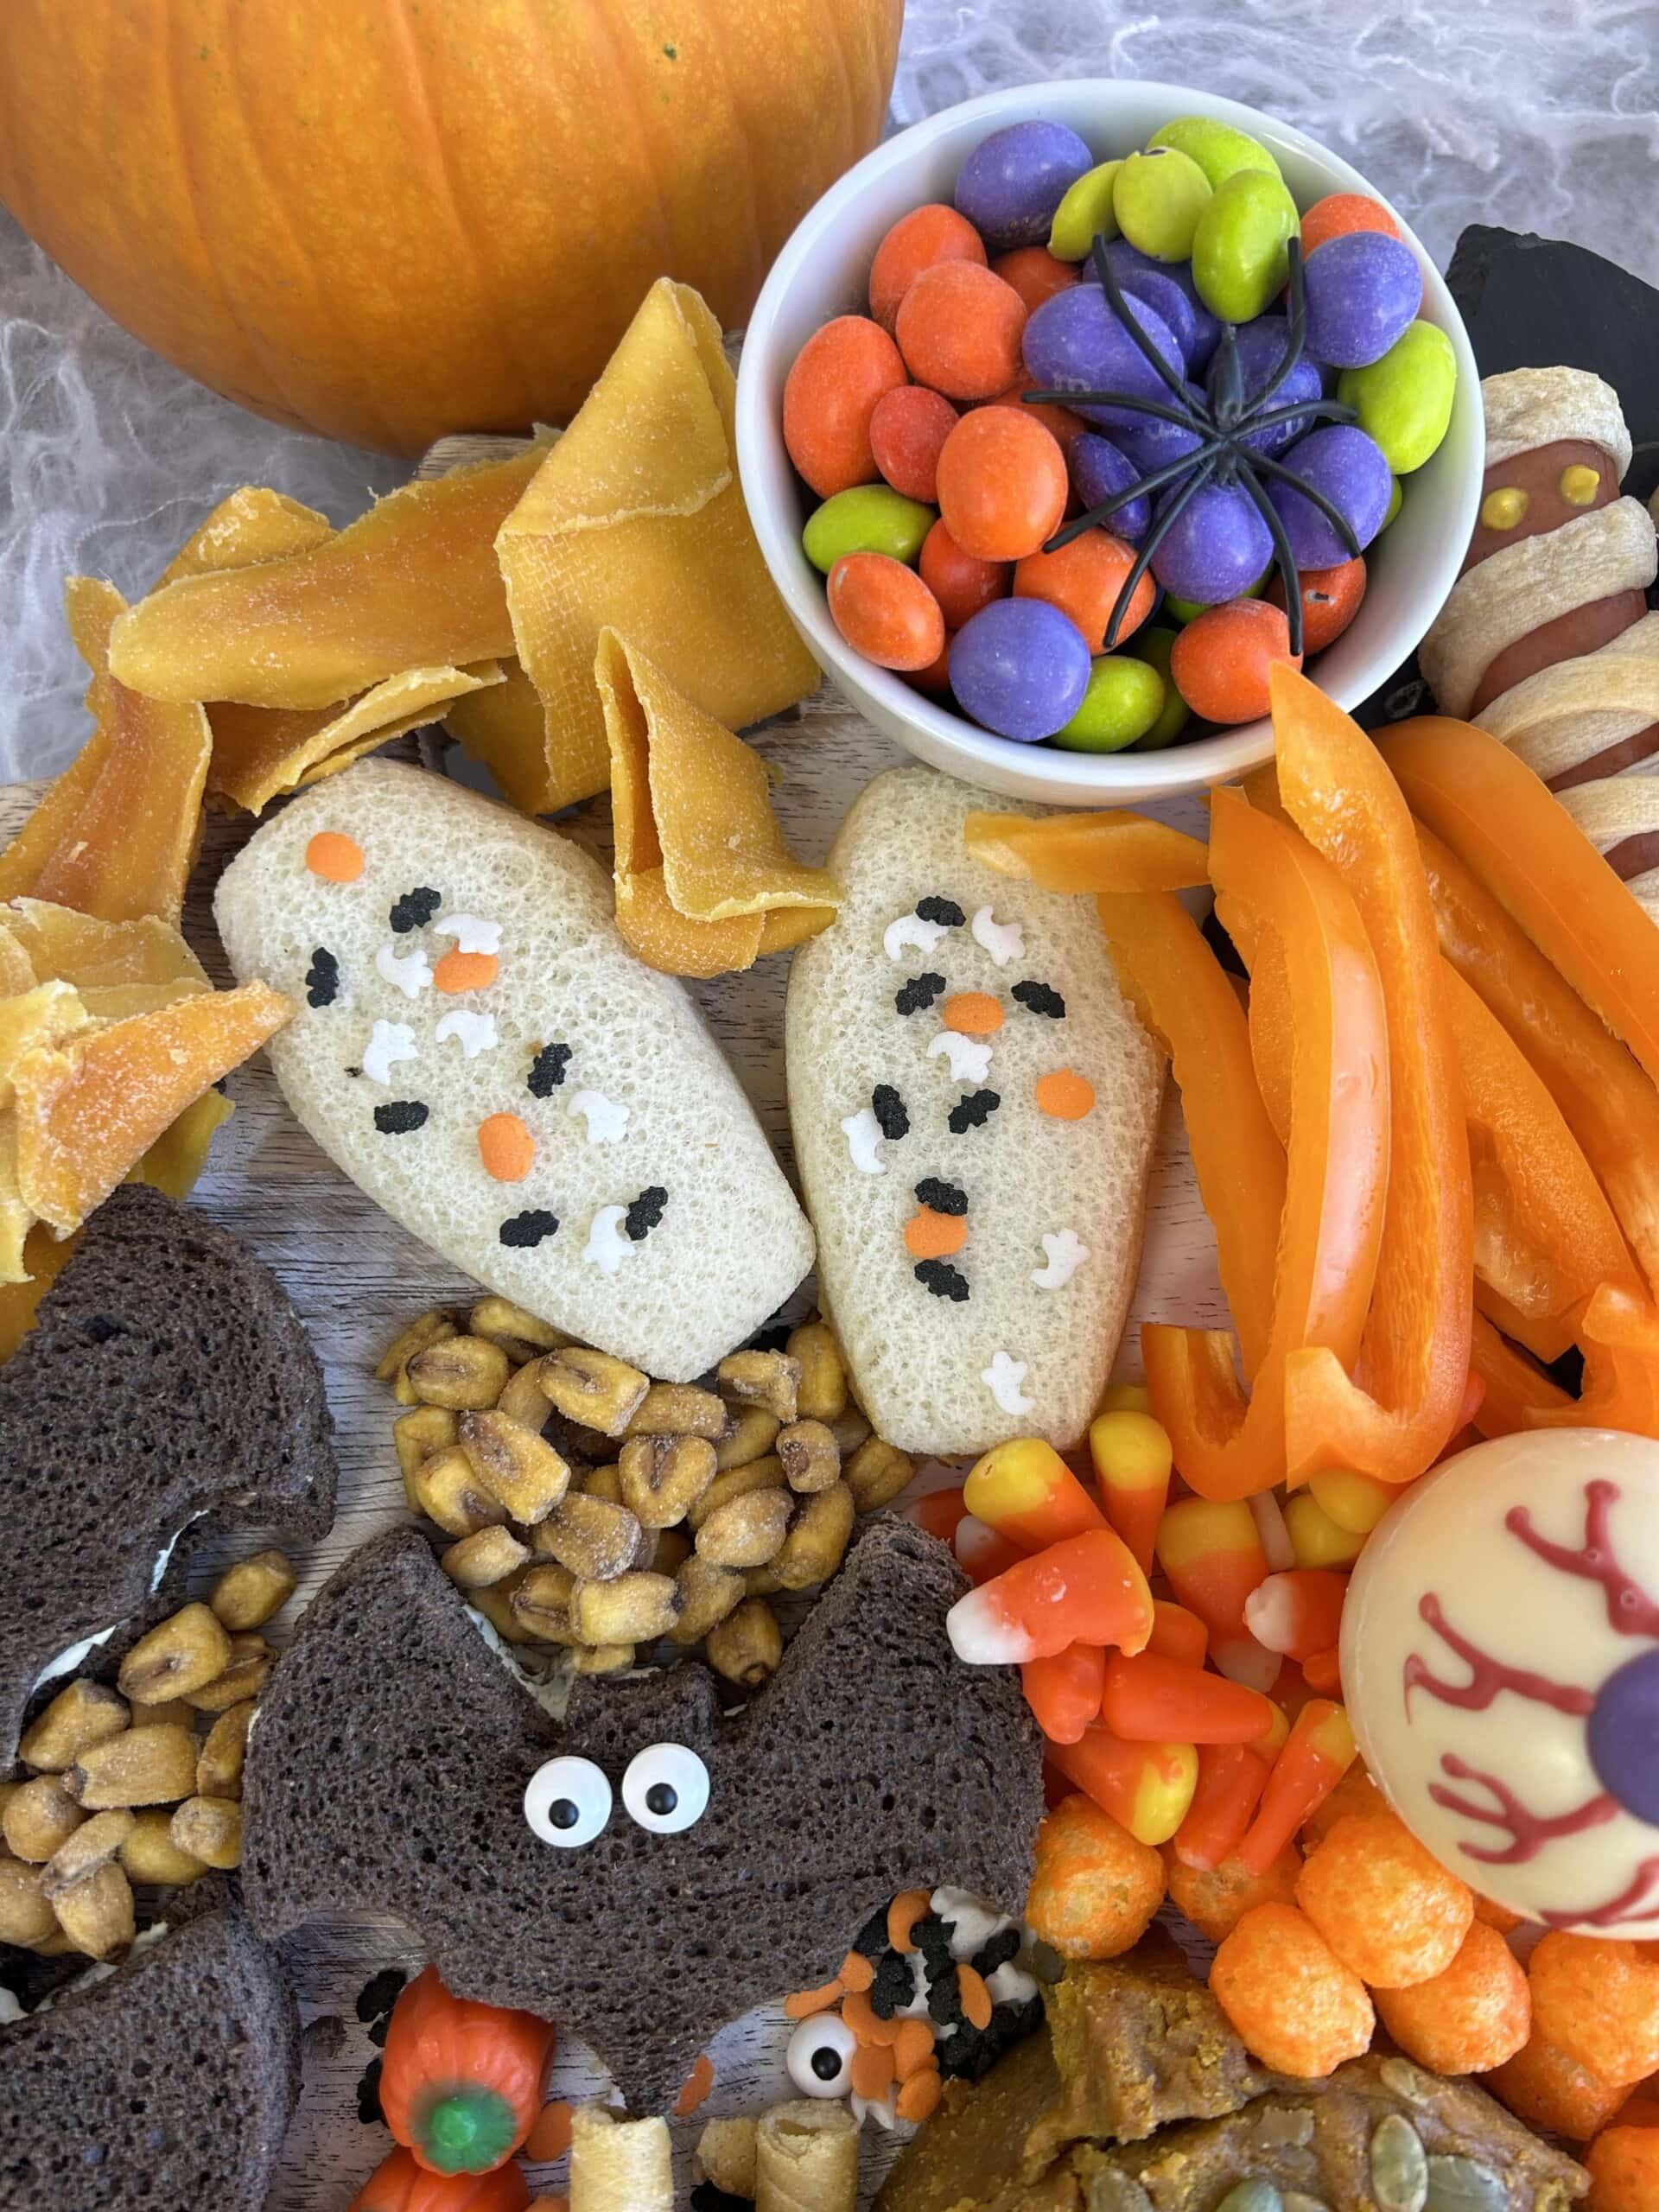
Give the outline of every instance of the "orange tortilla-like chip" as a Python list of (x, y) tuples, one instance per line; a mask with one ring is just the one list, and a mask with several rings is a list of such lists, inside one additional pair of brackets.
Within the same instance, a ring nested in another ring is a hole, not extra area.
[(65, 587), (70, 633), (92, 674), (86, 698), (96, 727), (77, 759), (46, 794), (0, 861), (0, 899), (33, 894), (113, 922), (154, 914), (176, 923), (198, 838), (212, 738), (200, 705), (163, 703), (130, 690), (111, 675), (109, 644), (126, 603), (111, 585), (91, 578), (71, 577)]
[[(604, 791), (611, 774), (606, 723), (592, 673), (601, 629), (618, 622), (683, 696), (729, 729), (746, 726), (798, 700), (817, 686), (820, 671), (798, 637), (767, 571), (744, 505), (734, 453), (734, 383), (715, 320), (696, 291), (664, 277), (653, 285), (572, 424), (543, 457), (534, 480), (502, 524), (497, 543), (518, 654), (543, 707), (541, 812)], [(522, 790), (535, 782), (534, 756), (521, 761), (512, 780)]]

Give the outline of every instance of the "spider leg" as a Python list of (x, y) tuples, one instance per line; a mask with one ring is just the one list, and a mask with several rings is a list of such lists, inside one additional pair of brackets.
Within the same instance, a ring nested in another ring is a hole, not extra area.
[(1139, 497), (1150, 495), (1191, 469), (1215, 461), (1226, 448), (1226, 439), (1218, 435), (1195, 453), (1164, 465), (1071, 520), (1043, 546), (1044, 551), (1058, 551), (1094, 526), (1104, 524), (1125, 505)]
[(1116, 645), (1121, 624), (1128, 612), (1136, 587), (1147, 571), (1159, 544), (1196, 493), (1210, 481), (1216, 467), (1213, 460), (1202, 465), (1173, 496), (1160, 515), (1152, 523), (1115, 602), (1103, 639), (1103, 650), (1109, 652)]
[(1109, 391), (1044, 388), (1030, 390), (1021, 395), (1025, 404), (1057, 404), (1069, 407), (1108, 405), (1172, 422), (1198, 435), (1215, 427), (1206, 410), (1202, 413), (1190, 404), (1180, 409), (1137, 395)]
[(1096, 235), (1092, 245), (1092, 259), (1097, 277), (1113, 311), (1135, 345), (1155, 371), (1162, 381), (1179, 398), (1186, 399), (1185, 380), (1170, 366), (1128, 308), (1107, 255), (1103, 237)]
[(1283, 523), (1249, 466), (1240, 467), (1239, 480), (1255, 504), (1273, 539), (1275, 565), (1285, 587), (1289, 650), (1300, 658), (1304, 649), (1304, 626), (1300, 570)]
[(1294, 469), (1268, 455), (1253, 452), (1249, 457), (1252, 468), (1262, 469), (1287, 482), (1318, 508), (1334, 531), (1351, 557), (1357, 557), (1363, 550), (1347, 518), (1332, 502)]
[(1240, 433), (1250, 434), (1307, 416), (1323, 417), (1332, 422), (1351, 423), (1357, 419), (1357, 410), (1337, 399), (1322, 397), (1295, 404), (1288, 404), (1265, 415), (1255, 416), (1239, 425)]
[[(1306, 309), (1304, 274), (1300, 238), (1293, 238), (1287, 245), (1290, 307), (1285, 349), (1277, 365), (1253, 402), (1250, 412), (1255, 417), (1278, 391), (1305, 352)], [(1255, 419), (1247, 427), (1258, 426)]]

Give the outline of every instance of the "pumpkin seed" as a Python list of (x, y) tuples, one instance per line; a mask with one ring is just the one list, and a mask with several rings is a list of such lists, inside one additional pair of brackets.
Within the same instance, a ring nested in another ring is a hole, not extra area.
[(1370, 2167), (1372, 2192), (1380, 2212), (1425, 2212), (1428, 2189), (1427, 2159), (1417, 2128), (1402, 2116), (1393, 2113), (1382, 2120), (1372, 2133), (1370, 2148)]
[(1302, 2192), (1292, 2190), (1284, 2193), (1284, 2212), (1330, 2212), (1330, 2209), (1322, 2200)]
[(1378, 2072), (1382, 2083), (1392, 2094), (1410, 2103), (1422, 2105), (1428, 2100), (1424, 2075), (1408, 2062), (1396, 2056), (1389, 2056), (1382, 2061)]
[(1250, 2177), (1236, 2184), (1225, 2194), (1216, 2207), (1216, 2212), (1282, 2212), (1283, 2202), (1280, 2190), (1272, 2182), (1262, 2177)]
[(1504, 2212), (1510, 2199), (1508, 2189), (1502, 2178), (1488, 2166), (1459, 2155), (1438, 2155), (1428, 2158), (1427, 2212)]
[(1142, 2185), (1132, 2177), (1111, 2169), (1105, 2169), (1094, 2175), (1090, 2181), (1086, 2212), (1153, 2212), (1151, 2198)]

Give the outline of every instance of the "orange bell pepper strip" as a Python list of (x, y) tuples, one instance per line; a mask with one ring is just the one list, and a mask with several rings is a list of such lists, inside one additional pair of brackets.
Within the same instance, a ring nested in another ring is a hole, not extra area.
[(1286, 1185), (1286, 1157), (1256, 1092), (1245, 1014), (1230, 980), (1192, 916), (1173, 893), (1102, 898), (1096, 902), (1122, 988), (1144, 1026), (1170, 1056), (1199, 1193), (1216, 1236), (1220, 1279), (1237, 1333), (1245, 1375), (1253, 1376), (1266, 1351), (1272, 1314), (1274, 1265)]
[(1472, 1371), (1485, 1385), (1472, 1425), (1482, 1437), (1492, 1438), (1517, 1433), (1535, 1425), (1535, 1415), (1571, 1413), (1576, 1402), (1552, 1381), (1531, 1358), (1506, 1340), (1495, 1325), (1477, 1311), (1472, 1323), (1471, 1356)]
[(1659, 1437), (1659, 1313), (1650, 1301), (1604, 1285), (1587, 1302), (1576, 1332), (1585, 1361), (1584, 1389), (1577, 1398), (1560, 1389), (1523, 1352), (1510, 1344), (1484, 1316), (1478, 1315), (1471, 1353), (1475, 1371), (1486, 1383), (1485, 1394), (1474, 1421), (1481, 1434), (1490, 1437), (1547, 1427), (1603, 1427)]
[(1461, 1097), (1440, 977), (1434, 917), (1414, 828), (1403, 797), (1368, 736), (1316, 686), (1281, 664), (1271, 674), (1271, 693), (1280, 798), (1303, 833), (1336, 867), (1360, 914), (1383, 982), (1389, 1060), (1390, 1166), (1381, 1249), (1357, 1368), (1351, 1375), (1333, 1349), (1312, 1343), (1288, 1360), (1286, 1377), (1287, 1473), (1293, 1484), (1328, 1468), (1356, 1469), (1400, 1484), (1423, 1473), (1458, 1426), (1468, 1375), (1472, 1292), (1472, 1197)]
[(963, 826), (969, 855), (999, 872), (1054, 891), (1116, 894), (1160, 893), (1208, 887), (1208, 854), (1203, 842), (1145, 815), (1121, 810), (1034, 817), (994, 811), (969, 812)]
[(1651, 1078), (1659, 1083), (1659, 927), (1541, 779), (1501, 741), (1473, 725), (1435, 716), (1400, 723), (1379, 744), (1414, 813), (1459, 856), (1582, 998), (1628, 1046)]
[(1548, 1090), (1600, 1185), (1652, 1290), (1659, 1291), (1659, 1091), (1631, 1056), (1564, 980), (1495, 898), (1440, 841), (1420, 825), (1418, 835), (1444, 955), (1494, 1014)]
[(1285, 1208), (1277, 1238), (1273, 1313), (1268, 1346), (1245, 1402), (1235, 1373), (1231, 1339), (1224, 1332), (1144, 1325), (1141, 1341), (1155, 1411), (1171, 1436), (1176, 1465), (1192, 1489), (1210, 1500), (1249, 1498), (1283, 1478), (1287, 1446), (1285, 1380), (1292, 1357), (1319, 1346), (1345, 1370), (1357, 1354), (1376, 1266), (1389, 1177), (1389, 1055), (1382, 985), (1363, 922), (1334, 868), (1294, 831), (1249, 806), (1240, 795), (1220, 789), (1213, 797), (1211, 851), (1219, 916), (1229, 928), (1244, 912), (1255, 934), (1276, 938), (1296, 1018)]

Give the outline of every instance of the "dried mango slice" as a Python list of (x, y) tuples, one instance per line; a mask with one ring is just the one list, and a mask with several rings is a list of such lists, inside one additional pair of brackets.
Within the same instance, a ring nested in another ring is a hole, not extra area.
[(27, 1241), (35, 1217), (21, 1195), (18, 1182), (17, 1135), (15, 1115), (10, 1112), (0, 1114), (0, 1286), (18, 1286), (29, 1281)]
[(513, 636), (493, 548), (496, 533), (542, 463), (543, 448), (532, 447), (511, 459), (404, 486), (378, 502), (356, 522), (302, 553), (249, 566), (187, 575), (163, 585), (122, 617), (111, 639), (111, 665), (120, 680), (151, 697), (169, 700), (232, 700), (255, 706), (311, 709), (334, 706), (411, 669), (468, 666), (512, 652)]
[(13, 1071), (22, 1055), (39, 1046), (54, 1046), (86, 1025), (91, 1014), (75, 989), (69, 983), (54, 979), (35, 986), (29, 991), (0, 1001), (0, 1109), (10, 1106), (13, 1097)]
[[(539, 812), (602, 791), (611, 775), (605, 721), (592, 676), (600, 630), (625, 620), (629, 637), (699, 709), (734, 729), (790, 705), (817, 687), (820, 671), (795, 632), (766, 569), (745, 508), (734, 458), (734, 384), (715, 320), (695, 290), (664, 277), (652, 287), (582, 407), (502, 526), (497, 543), (519, 658), (539, 693), (544, 715)], [(514, 769), (520, 788), (533, 785), (537, 767), (531, 755)]]
[(152, 916), (112, 923), (40, 899), (21, 897), (3, 912), (3, 928), (31, 963), (35, 977), (66, 981), (83, 993), (124, 986), (210, 988), (207, 973), (175, 926)]
[(186, 541), (162, 574), (157, 588), (185, 577), (292, 557), (316, 549), (334, 533), (327, 517), (268, 487), (245, 486), (230, 493)]
[(176, 922), (199, 835), (212, 738), (200, 706), (162, 703), (129, 690), (110, 674), (108, 657), (114, 628), (125, 613), (125, 602), (111, 586), (92, 578), (71, 577), (65, 586), (70, 633), (92, 674), (86, 697), (96, 727), (74, 763), (53, 785), (0, 860), (0, 899), (29, 893), (112, 921), (156, 914)]
[(33, 962), (22, 943), (4, 920), (0, 920), (0, 995), (10, 996), (32, 988), (39, 979)]
[(200, 1094), (251, 1053), (292, 1015), (293, 1002), (257, 982), (232, 991), (194, 995), (163, 1010), (113, 1024), (63, 1048), (38, 1047), (22, 1056), (15, 1070), (18, 1187), (31, 1211), (63, 1236), (79, 1226)]
[(234, 1113), (234, 1104), (226, 1093), (212, 1086), (189, 1105), (150, 1147), (125, 1179), (149, 1185), (180, 1202), (188, 1198), (203, 1169), (213, 1135)]
[(487, 768), (510, 802), (528, 815), (550, 810), (559, 802), (553, 792), (549, 776), (546, 717), (538, 692), (517, 659), (505, 663), (501, 683), (451, 701), (443, 717), (447, 731), (469, 756)]

